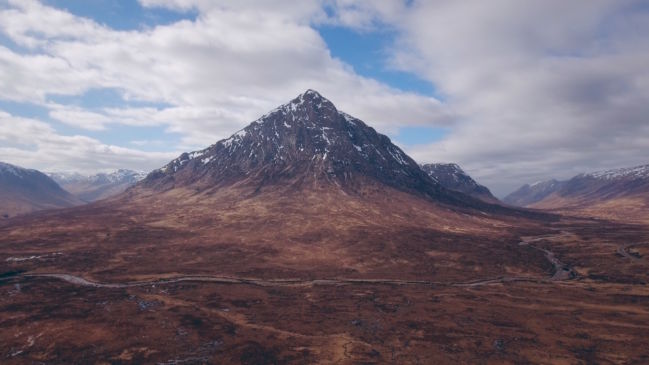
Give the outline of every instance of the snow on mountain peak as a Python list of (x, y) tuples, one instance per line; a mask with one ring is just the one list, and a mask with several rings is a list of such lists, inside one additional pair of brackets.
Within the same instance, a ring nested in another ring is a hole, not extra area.
[(259, 118), (228, 138), (221, 140), (202, 150), (182, 154), (147, 179), (151, 183), (156, 180), (164, 182), (165, 176), (173, 175), (187, 182), (212, 180), (217, 181), (239, 178), (259, 169), (276, 170), (278, 175), (293, 173), (307, 169), (315, 169), (329, 176), (335, 176), (345, 184), (357, 171), (377, 177), (392, 184), (402, 180), (409, 180), (404, 184), (414, 186), (417, 179), (430, 181), (414, 161), (384, 135), (380, 134), (360, 120), (340, 111), (328, 100), (312, 89), (302, 94)]
[(92, 175), (86, 175), (75, 172), (64, 171), (60, 172), (48, 172), (47, 175), (60, 184), (67, 184), (77, 182), (87, 182), (94, 183), (101, 182), (116, 183), (129, 182), (134, 183), (146, 178), (147, 173), (141, 171), (137, 171), (125, 169), (120, 169), (107, 173), (99, 173)]
[(10, 164), (2, 162), (0, 162), (0, 173), (8, 173), (16, 176), (20, 178), (23, 178), (24, 174), (29, 171), (35, 171), (26, 169)]
[(591, 177), (598, 179), (605, 180), (613, 180), (626, 178), (639, 179), (649, 178), (649, 165), (644, 165), (633, 167), (608, 170), (600, 171), (588, 174), (584, 174), (584, 176)]
[(287, 143), (295, 143), (299, 141), (298, 151), (303, 153), (306, 134), (313, 138), (315, 147), (313, 157), (318, 156), (323, 160), (327, 159), (334, 146), (349, 145), (354, 148), (349, 152), (358, 154), (367, 160), (373, 153), (378, 155), (384, 162), (387, 156), (391, 156), (398, 164), (405, 165), (409, 163), (404, 153), (395, 147), (388, 150), (386, 156), (374, 148), (377, 152), (372, 152), (370, 146), (355, 142), (354, 131), (360, 128), (369, 128), (364, 123), (350, 115), (337, 110), (333, 103), (314, 90), (309, 89), (292, 100), (272, 110), (228, 138), (219, 141), (215, 144), (205, 149), (181, 155), (166, 166), (159, 169), (160, 173), (175, 172), (191, 160), (198, 159), (204, 164), (212, 163), (215, 158), (205, 155), (213, 152), (215, 146), (222, 145), (231, 155), (240, 148), (245, 148), (249, 158), (254, 158), (259, 151), (255, 152), (259, 148), (263, 149), (263, 154), (269, 154), (268, 148), (261, 148), (262, 144), (270, 144), (271, 149), (275, 151), (275, 159), (283, 160), (287, 158), (286, 153)]

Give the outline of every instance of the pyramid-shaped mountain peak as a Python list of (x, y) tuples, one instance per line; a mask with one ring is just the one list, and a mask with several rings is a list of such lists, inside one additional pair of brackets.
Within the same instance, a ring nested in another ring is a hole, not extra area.
[(319, 92), (313, 89), (308, 89), (298, 97), (306, 98), (305, 97), (325, 99)]
[(183, 154), (165, 166), (149, 175), (141, 185), (165, 190), (188, 185), (197, 190), (213, 189), (232, 184), (253, 186), (257, 189), (270, 185), (297, 186), (301, 187), (328, 184), (350, 191), (358, 191), (365, 184), (382, 184), (401, 190), (429, 196), (438, 196), (443, 188), (420, 169), (416, 162), (390, 141), (388, 137), (377, 132), (362, 121), (338, 110), (331, 102), (314, 90), (308, 90), (289, 102), (278, 107), (231, 136), (203, 150)]
[(324, 104), (328, 107), (335, 107), (332, 102), (323, 96), (318, 92), (312, 89), (308, 89), (293, 100), (290, 103), (307, 105), (313, 107), (322, 107)]
[(339, 113), (334, 104), (315, 90), (309, 89), (289, 102), (278, 107), (260, 118), (256, 122), (261, 123), (278, 115), (286, 119), (289, 119), (295, 122), (312, 124), (322, 122), (328, 119), (336, 119)]

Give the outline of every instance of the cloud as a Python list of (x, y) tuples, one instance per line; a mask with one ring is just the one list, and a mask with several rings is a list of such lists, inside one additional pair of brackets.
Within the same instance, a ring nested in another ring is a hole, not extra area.
[[(17, 47), (0, 47), (0, 66), (7, 71), (0, 74), (0, 99), (34, 103), (47, 107), (51, 118), (72, 126), (92, 131), (109, 130), (113, 125), (158, 126), (168, 132), (182, 135), (180, 148), (200, 148), (226, 137), (275, 107), (309, 88), (317, 89), (344, 110), (372, 123), (381, 131), (396, 131), (401, 124), (431, 124), (448, 125), (454, 117), (437, 99), (391, 88), (377, 81), (359, 76), (348, 65), (331, 56), (326, 44), (311, 24), (315, 22), (341, 22), (340, 12), (330, 18), (319, 1), (289, 2), (227, 1), (217, 3), (210, 1), (158, 0), (140, 1), (145, 6), (199, 11), (196, 19), (132, 31), (118, 31), (32, 0), (10, 2), (8, 9), (0, 9), (0, 29)], [(91, 108), (52, 102), (50, 95), (82, 95), (90, 90), (104, 88), (116, 89), (124, 99), (159, 104), (164, 107), (129, 107)], [(345, 9), (358, 9), (349, 5)]]
[(493, 1), (443, 1), (417, 2), (392, 25), (399, 30), (400, 36), (392, 51), (391, 64), (396, 68), (416, 73), (433, 83), (461, 120), (443, 140), (430, 145), (406, 148), (414, 157), (423, 161), (451, 161), (460, 163), (480, 180), (495, 188), (497, 193), (504, 194), (522, 183), (552, 177), (565, 178), (580, 172), (645, 163), (649, 152), (647, 140), (649, 107), (649, 9), (639, 1), (598, 0), (586, 2), (497, 0)]
[(60, 135), (47, 123), (32, 119), (16, 117), (0, 109), (0, 155), (6, 160), (20, 165), (47, 171), (72, 170), (82, 172), (90, 172), (123, 168), (151, 170), (162, 165), (176, 156), (180, 152), (147, 152), (105, 144), (95, 139), (79, 135), (68, 136)]

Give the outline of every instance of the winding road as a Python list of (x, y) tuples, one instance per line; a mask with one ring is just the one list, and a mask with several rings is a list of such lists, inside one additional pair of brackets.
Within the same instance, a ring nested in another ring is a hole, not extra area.
[[(503, 276), (492, 278), (461, 282), (439, 282), (420, 280), (379, 279), (337, 278), (323, 279), (267, 279), (224, 276), (194, 275), (181, 276), (170, 278), (155, 278), (150, 280), (113, 283), (93, 281), (80, 276), (64, 273), (24, 273), (4, 278), (3, 280), (16, 277), (37, 278), (51, 278), (61, 280), (75, 285), (99, 288), (127, 288), (157, 285), (163, 285), (186, 282), (193, 282), (227, 284), (239, 284), (261, 286), (285, 286), (304, 287), (322, 285), (340, 285), (363, 284), (435, 286), (476, 287), (487, 285), (512, 282), (528, 282), (543, 283), (569, 280), (576, 277), (576, 273), (567, 265), (561, 262), (551, 251), (533, 245), (531, 243), (558, 236), (550, 235), (531, 238), (523, 238), (519, 245), (525, 245), (544, 252), (546, 259), (554, 266), (554, 272), (551, 277), (547, 278), (524, 276)], [(628, 254), (625, 249), (628, 245), (617, 250), (623, 255), (637, 260), (637, 258)]]
[(544, 282), (556, 280), (531, 277), (510, 277), (506, 276), (488, 279), (463, 282), (441, 282), (410, 280), (386, 279), (367, 279), (345, 278), (319, 279), (266, 279), (208, 276), (183, 276), (166, 279), (157, 279), (120, 283), (108, 283), (92, 281), (79, 276), (69, 274), (49, 273), (37, 274), (33, 272), (17, 276), (37, 278), (55, 278), (75, 285), (100, 288), (126, 288), (187, 282), (198, 282), (228, 284), (243, 284), (261, 286), (307, 286), (330, 285), (370, 284), (393, 285), (451, 286), (462, 287), (474, 287), (492, 284), (510, 282)]

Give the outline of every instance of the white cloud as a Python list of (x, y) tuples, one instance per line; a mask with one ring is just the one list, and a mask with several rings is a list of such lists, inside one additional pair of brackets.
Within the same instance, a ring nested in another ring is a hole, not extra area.
[(0, 109), (0, 154), (4, 160), (19, 165), (46, 171), (73, 170), (81, 172), (90, 172), (123, 168), (151, 170), (162, 165), (176, 156), (179, 152), (146, 152), (105, 144), (95, 139), (79, 135), (67, 136), (58, 134), (49, 124), (32, 119), (16, 117)]
[(463, 119), (444, 140), (429, 145), (408, 148), (415, 158), (425, 161), (454, 161), (502, 194), (525, 182), (552, 177), (568, 177), (579, 172), (646, 163), (649, 150), (647, 141), (649, 106), (649, 9), (639, 1), (598, 0), (585, 2), (500, 0), (487, 2), (477, 0), (460, 2), (444, 1), (416, 2), (394, 25), (402, 34), (394, 49), (392, 63), (394, 67), (414, 72), (432, 82), (445, 97), (447, 105)]
[[(32, 49), (28, 54), (0, 47), (0, 61), (7, 72), (0, 76), (0, 82), (7, 86), (0, 91), (0, 98), (39, 103), (51, 109), (50, 116), (64, 123), (91, 130), (109, 129), (112, 124), (135, 125), (157, 125), (169, 132), (180, 133), (182, 147), (198, 147), (207, 145), (227, 136), (281, 103), (286, 102), (308, 88), (317, 89), (344, 110), (372, 123), (381, 131), (394, 131), (401, 124), (448, 124), (453, 116), (434, 98), (398, 91), (376, 81), (359, 76), (347, 65), (331, 56), (326, 44), (310, 23), (328, 18), (320, 1), (288, 2), (227, 1), (218, 3), (207, 1), (141, 1), (146, 6), (162, 6), (183, 9), (194, 9), (200, 13), (195, 21), (184, 20), (172, 24), (135, 31), (117, 31), (83, 18), (29, 0), (11, 3), (12, 7), (0, 11), (0, 30), (20, 46)], [(114, 88), (127, 99), (167, 104), (165, 108), (120, 108), (85, 110), (77, 106), (55, 104), (47, 99), (50, 94), (78, 95), (95, 88)]]

